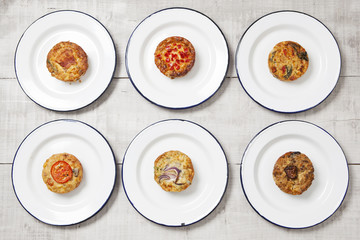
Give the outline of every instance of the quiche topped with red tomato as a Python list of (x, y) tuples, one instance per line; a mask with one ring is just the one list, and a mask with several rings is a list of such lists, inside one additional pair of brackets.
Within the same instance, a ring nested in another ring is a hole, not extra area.
[(54, 154), (49, 158), (46, 161), (43, 166), (42, 177), (44, 182), (49, 190), (56, 193), (66, 193), (71, 191), (78, 187), (82, 179), (83, 175), (83, 170), (82, 166), (80, 162), (74, 155), (67, 153), (60, 153), (58, 154)]
[(166, 76), (172, 79), (186, 75), (192, 68), (195, 62), (195, 50), (191, 42), (186, 39), (182, 37), (177, 36), (173, 36), (165, 39), (159, 43), (156, 49), (154, 54), (155, 58), (155, 63), (158, 69)]
[(270, 71), (274, 77), (280, 80), (285, 81), (293, 81), (297, 79), (303, 75), (307, 70), (309, 64), (309, 60), (308, 55), (304, 48), (299, 44), (295, 42), (291, 41), (284, 41), (275, 45), (269, 55), (268, 60), (268, 64)]

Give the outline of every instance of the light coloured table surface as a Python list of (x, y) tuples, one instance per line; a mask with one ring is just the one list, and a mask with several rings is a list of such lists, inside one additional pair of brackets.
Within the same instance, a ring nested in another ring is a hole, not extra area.
[[(360, 2), (355, 0), (349, 1), (327, 0), (297, 1), (261, 1), (257, 0), (221, 1), (190, 1), (186, 0), (172, 1), (153, 0), (149, 1), (27, 1), (15, 0), (13, 1), (1, 1), (0, 12), (0, 113), (0, 239), (85, 239), (264, 239), (359, 239), (360, 233), (360, 134), (360, 70), (359, 66), (360, 54), (359, 48), (360, 42)], [(285, 229), (269, 223), (257, 214), (248, 203), (242, 190), (239, 175), (242, 155), (249, 141), (263, 128), (275, 122), (287, 119), (304, 120), (314, 123), (327, 130), (339, 143), (343, 149), (347, 158), (350, 174), (350, 183), (348, 192), (342, 205), (332, 217), (315, 227), (299, 230)], [(120, 173), (124, 152), (135, 135), (149, 124), (168, 118), (179, 118), (193, 121), (203, 126), (216, 136), (227, 155), (229, 170), (229, 182), (225, 195), (218, 207), (207, 217), (198, 223), (180, 228), (164, 227), (151, 222), (140, 215), (130, 204), (123, 190)], [(12, 187), (11, 172), (13, 157), (20, 143), (28, 133), (38, 126), (49, 121), (62, 118), (78, 119), (95, 127), (107, 138), (115, 154), (118, 170), (118, 174), (114, 192), (105, 207), (92, 218), (82, 223), (65, 227), (50, 226), (35, 219), (24, 210), (17, 200)], [(234, 66), (234, 56), (238, 42), (248, 26), (260, 17), (270, 12), (284, 9), (301, 11), (314, 16), (326, 25), (337, 39), (342, 54), (342, 66), (340, 79), (335, 89), (325, 101), (313, 109), (298, 114), (283, 114), (270, 111), (257, 104), (245, 93), (238, 80)], [(228, 73), (221, 87), (214, 96), (199, 106), (184, 110), (170, 110), (159, 107), (145, 100), (135, 89), (128, 78), (125, 67), (125, 48), (130, 35), (140, 21), (155, 11), (172, 6), (181, 6), (195, 9), (210, 17), (221, 28), (228, 42), (230, 54), (230, 63)], [(17, 82), (14, 70), (14, 53), (18, 42), (22, 34), (29, 25), (38, 18), (50, 12), (64, 9), (72, 9), (88, 13), (99, 20), (109, 31), (116, 45), (118, 60), (114, 77), (108, 89), (96, 102), (80, 110), (69, 112), (57, 112), (45, 109), (32, 102), (24, 93)]]

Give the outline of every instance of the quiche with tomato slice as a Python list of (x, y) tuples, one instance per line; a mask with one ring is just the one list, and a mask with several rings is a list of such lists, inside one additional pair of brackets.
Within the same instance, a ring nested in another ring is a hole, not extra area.
[(268, 64), (270, 71), (274, 77), (280, 80), (285, 81), (293, 81), (299, 78), (307, 71), (309, 63), (308, 55), (305, 49), (299, 44), (295, 42), (291, 41), (284, 41), (275, 45), (269, 55), (268, 60)]
[(74, 155), (67, 153), (58, 153), (60, 154), (55, 154), (50, 157), (46, 161), (43, 166), (42, 177), (44, 182), (49, 190), (56, 193), (66, 193), (71, 191), (78, 187), (82, 179), (83, 175), (83, 170), (82, 166), (80, 162)]
[(55, 45), (49, 52), (47, 56), (47, 67), (52, 76), (60, 80), (67, 82), (73, 82), (79, 80), (82, 75), (84, 75), (88, 68), (88, 60), (87, 55), (83, 49), (78, 45), (69, 41), (65, 42), (61, 42)]
[(182, 37), (177, 36), (173, 36), (165, 39), (159, 43), (156, 49), (154, 54), (155, 58), (155, 63), (158, 69), (166, 76), (172, 79), (186, 75), (190, 71), (194, 65), (195, 61), (195, 50), (191, 42), (186, 39)]

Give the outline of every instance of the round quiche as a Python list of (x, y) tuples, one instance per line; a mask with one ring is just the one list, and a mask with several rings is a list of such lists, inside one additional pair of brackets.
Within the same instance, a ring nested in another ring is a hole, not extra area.
[(182, 37), (177, 36), (173, 36), (165, 39), (159, 43), (156, 49), (154, 54), (155, 58), (155, 63), (158, 69), (166, 76), (172, 79), (186, 75), (190, 71), (194, 65), (195, 61), (195, 50), (193, 46), (190, 41)]
[(283, 192), (294, 195), (300, 195), (310, 187), (314, 178), (314, 168), (311, 161), (305, 154), (298, 152), (288, 152), (283, 155), (279, 157), (274, 166), (273, 173), (273, 178), (276, 184)]
[(303, 47), (299, 44), (295, 42), (291, 41), (284, 41), (275, 45), (269, 55), (268, 60), (268, 64), (270, 71), (274, 77), (280, 80), (285, 81), (293, 81), (301, 77), (307, 70), (309, 63), (309, 59), (307, 53)]
[(55, 154), (50, 157), (46, 161), (43, 166), (42, 177), (44, 182), (49, 190), (56, 193), (66, 193), (71, 191), (78, 187), (82, 179), (83, 175), (83, 170), (82, 166), (80, 162), (74, 155), (67, 153), (58, 153), (60, 154)]
[(47, 56), (47, 67), (52, 76), (60, 80), (67, 82), (73, 82), (79, 80), (82, 75), (84, 75), (88, 68), (88, 60), (87, 55), (83, 49), (78, 45), (69, 41), (65, 42), (60, 42), (53, 47), (49, 52)]
[(170, 192), (179, 192), (184, 190), (190, 186), (192, 182), (194, 175), (194, 170), (191, 159), (185, 154), (179, 151), (167, 151), (161, 155), (155, 160), (154, 165), (154, 180), (160, 185), (163, 190)]

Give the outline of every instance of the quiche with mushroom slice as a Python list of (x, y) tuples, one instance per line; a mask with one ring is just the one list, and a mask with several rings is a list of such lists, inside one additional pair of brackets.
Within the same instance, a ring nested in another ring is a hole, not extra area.
[(273, 178), (276, 184), (283, 192), (294, 195), (300, 195), (310, 187), (314, 178), (314, 168), (311, 161), (305, 154), (298, 152), (287, 152), (278, 158), (274, 166), (273, 173)]

